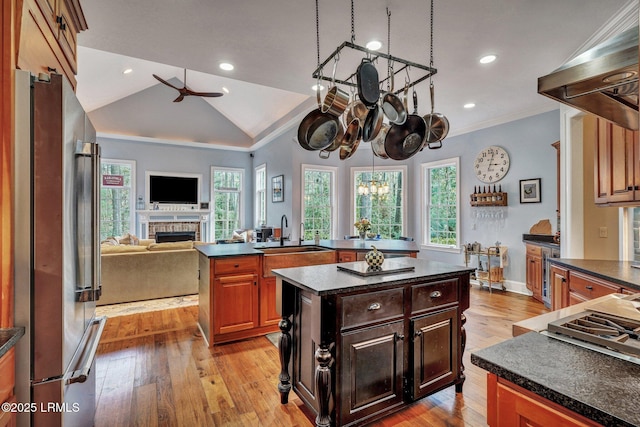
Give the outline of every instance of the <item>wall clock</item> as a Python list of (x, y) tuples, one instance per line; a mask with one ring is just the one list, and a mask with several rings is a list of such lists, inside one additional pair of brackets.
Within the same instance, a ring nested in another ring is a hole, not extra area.
[(497, 146), (489, 146), (478, 153), (474, 162), (474, 171), (476, 178), (485, 183), (493, 183), (501, 180), (507, 173), (509, 169), (510, 163), (509, 155), (504, 148)]

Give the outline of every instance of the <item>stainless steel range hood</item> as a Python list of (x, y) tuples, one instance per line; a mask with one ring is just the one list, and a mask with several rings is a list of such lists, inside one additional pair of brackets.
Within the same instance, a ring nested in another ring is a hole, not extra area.
[(634, 27), (581, 54), (551, 73), (538, 79), (538, 93), (588, 113), (594, 114), (625, 128), (639, 130), (638, 99), (638, 28)]

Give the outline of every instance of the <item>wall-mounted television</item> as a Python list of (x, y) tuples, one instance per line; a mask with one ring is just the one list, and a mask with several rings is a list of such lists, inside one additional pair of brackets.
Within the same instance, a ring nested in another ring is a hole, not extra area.
[(170, 173), (156, 172), (147, 172), (147, 199), (150, 204), (158, 203), (159, 204), (177, 204), (199, 205), (201, 175), (193, 174)]

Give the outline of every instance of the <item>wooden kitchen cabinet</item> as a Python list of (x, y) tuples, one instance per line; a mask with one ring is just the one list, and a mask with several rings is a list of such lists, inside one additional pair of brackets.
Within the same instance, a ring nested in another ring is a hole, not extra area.
[(542, 302), (542, 285), (543, 279), (542, 250), (541, 246), (526, 244), (526, 287), (533, 292), (533, 298), (541, 302)]
[(489, 373), (487, 377), (487, 422), (490, 427), (508, 427), (519, 426), (542, 427), (550, 426), (563, 427), (597, 427), (601, 425), (590, 420), (553, 402), (520, 387), (502, 378), (498, 378), (495, 374)]
[(357, 260), (357, 255), (356, 251), (347, 251), (341, 250), (337, 252), (337, 255), (338, 263), (352, 262), (356, 262)]
[(583, 272), (562, 267), (553, 263), (550, 267), (550, 277), (552, 288), (552, 310), (563, 308), (613, 293), (623, 293), (624, 289), (619, 285), (588, 274)]
[[(200, 254), (199, 259), (199, 309), (198, 324), (209, 346), (219, 343), (257, 336), (278, 330), (276, 321), (272, 319), (275, 315), (275, 286), (271, 288), (260, 279), (262, 261), (260, 255), (248, 255), (213, 258)], [(270, 291), (273, 303), (268, 303)], [(262, 300), (266, 306), (261, 308)], [(260, 288), (265, 285), (264, 291)]]
[[(15, 379), (15, 348), (11, 348), (0, 360), (0, 402), (10, 402), (15, 403), (14, 389)], [(0, 411), (0, 427), (11, 426), (16, 426), (16, 413)]]
[(280, 316), (276, 308), (276, 277), (262, 277), (261, 279), (259, 293), (259, 325), (262, 326), (277, 325), (280, 320)]
[(20, 32), (16, 38), (17, 64), (18, 69), (30, 71), (34, 74), (55, 72), (65, 75), (74, 89), (76, 85), (75, 73), (77, 75), (77, 34), (88, 28), (82, 9), (78, 0), (24, 0), (19, 15)]
[(557, 310), (566, 307), (570, 305), (569, 298), (569, 271), (562, 267), (555, 265), (551, 265), (550, 268), (551, 295), (552, 305), (552, 310)]
[(596, 124), (597, 133), (594, 157), (595, 166), (594, 181), (595, 203), (605, 205), (629, 205), (640, 201), (640, 144), (638, 131), (628, 130), (598, 117)]

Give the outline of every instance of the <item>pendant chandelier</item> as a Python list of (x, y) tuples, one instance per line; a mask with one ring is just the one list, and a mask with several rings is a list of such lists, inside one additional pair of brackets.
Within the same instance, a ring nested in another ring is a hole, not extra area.
[(373, 156), (372, 165), (371, 180), (367, 181), (361, 181), (357, 188), (358, 195), (386, 196), (390, 191), (390, 185), (385, 181), (377, 180), (375, 173), (375, 164), (374, 166), (375, 155)]

